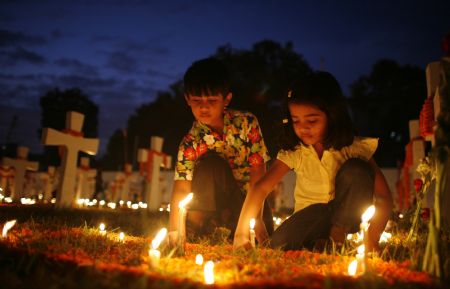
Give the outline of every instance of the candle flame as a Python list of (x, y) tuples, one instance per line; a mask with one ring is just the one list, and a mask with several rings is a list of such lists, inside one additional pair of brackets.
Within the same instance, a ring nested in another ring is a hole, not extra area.
[(372, 218), (375, 212), (375, 207), (376, 206), (372, 205), (368, 208), (367, 208), (365, 212), (363, 213), (362, 218), (362, 222), (366, 223), (367, 222)]
[(193, 197), (193, 193), (192, 192), (188, 194), (187, 197), (179, 202), (179, 208), (183, 208), (191, 201)]
[(364, 245), (360, 245), (357, 249), (358, 254), (359, 254), (363, 255), (365, 252), (365, 246)]
[(7, 235), (7, 232), (15, 225), (16, 221), (17, 220), (12, 220), (7, 222), (6, 222), (4, 226), (3, 227), (2, 236), (4, 239)]
[(392, 236), (392, 234), (384, 231), (381, 235), (380, 238), (379, 242), (381, 243), (383, 242), (387, 242)]
[(123, 242), (125, 237), (125, 236), (124, 232), (120, 232), (119, 236), (119, 240)]
[(102, 223), (99, 225), (99, 230), (101, 231), (105, 231), (105, 225), (106, 224)]
[(204, 276), (205, 284), (214, 284), (214, 262), (212, 261), (207, 261), (204, 267)]
[(162, 228), (157, 234), (155, 238), (152, 241), (152, 247), (155, 251), (157, 249), (166, 236), (167, 234), (167, 230), (166, 228)]
[(203, 256), (201, 254), (197, 254), (196, 256), (195, 263), (198, 265), (202, 265), (203, 263)]
[(250, 221), (250, 229), (252, 229), (253, 230), (255, 226), (256, 221), (255, 220), (253, 217)]
[(348, 274), (351, 276), (355, 276), (357, 270), (358, 262), (357, 260), (354, 260), (349, 264), (348, 269)]

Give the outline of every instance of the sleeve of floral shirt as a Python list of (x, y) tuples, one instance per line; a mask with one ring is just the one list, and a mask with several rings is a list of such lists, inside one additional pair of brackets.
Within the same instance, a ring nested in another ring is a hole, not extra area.
[(248, 162), (251, 167), (257, 166), (266, 162), (270, 160), (268, 153), (257, 118), (251, 114), (248, 118), (248, 135), (250, 150), (248, 157)]
[(193, 137), (190, 131), (183, 139), (179, 146), (175, 170), (174, 180), (187, 180), (191, 181), (192, 179), (193, 169), (197, 158), (196, 145)]

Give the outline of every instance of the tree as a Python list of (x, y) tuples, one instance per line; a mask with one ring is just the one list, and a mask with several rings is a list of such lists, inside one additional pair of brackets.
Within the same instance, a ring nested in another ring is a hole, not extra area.
[[(295, 52), (291, 43), (284, 45), (268, 40), (256, 43), (250, 50), (243, 50), (233, 49), (230, 45), (220, 46), (212, 56), (222, 60), (228, 67), (234, 77), (232, 85), (233, 97), (230, 108), (240, 109), (253, 112), (258, 118), (270, 153), (273, 157), (277, 151), (276, 142), (276, 134), (275, 123), (281, 124), (280, 106), (287, 94), (288, 87), (293, 80), (311, 71), (309, 66), (302, 56)], [(150, 135), (158, 135), (164, 137), (164, 152), (169, 153), (175, 158), (180, 141), (192, 125), (193, 116), (185, 102), (182, 87), (182, 80), (173, 84), (168, 91), (158, 93), (156, 100), (151, 103), (145, 104), (138, 108), (134, 114), (129, 118), (127, 126), (127, 138), (125, 142), (127, 147), (128, 162), (135, 160), (136, 148), (149, 146)], [(102, 162), (103, 169), (115, 169), (123, 166), (123, 149), (124, 137), (116, 134), (109, 141), (108, 148)]]
[(374, 64), (371, 73), (367, 76), (362, 76), (351, 85), (351, 95), (349, 100), (352, 111), (355, 124), (360, 134), (364, 136), (380, 137), (379, 147), (374, 157), (380, 166), (396, 166), (398, 162), (404, 158), (405, 146), (409, 141), (409, 130), (408, 121), (414, 119), (418, 119), (422, 105), (426, 97), (426, 82), (424, 70), (420, 68), (409, 65), (402, 66), (392, 60), (380, 60)]
[[(61, 130), (65, 129), (66, 123), (66, 113), (69, 111), (75, 111), (84, 114), (84, 122), (82, 130), (84, 137), (93, 138), (98, 136), (98, 106), (90, 100), (88, 96), (83, 93), (79, 88), (73, 88), (62, 91), (56, 88), (43, 95), (40, 99), (41, 113), (41, 128), (53, 128), (57, 130)], [(60, 159), (57, 147), (50, 146), (46, 146), (44, 152), (44, 163), (47, 165), (59, 165)], [(38, 134), (40, 139), (42, 134), (42, 129), (39, 129)]]
[(190, 111), (185, 102), (182, 90), (182, 82), (179, 81), (170, 86), (170, 91), (158, 93), (156, 100), (150, 103), (144, 104), (137, 108), (134, 114), (129, 117), (127, 124), (127, 128), (123, 131), (117, 130), (109, 141), (105, 155), (101, 160), (101, 167), (104, 169), (123, 169), (125, 162), (136, 164), (137, 148), (150, 148), (150, 136), (160, 136), (164, 138), (163, 151), (175, 157), (182, 137), (189, 129), (192, 124), (193, 118)]

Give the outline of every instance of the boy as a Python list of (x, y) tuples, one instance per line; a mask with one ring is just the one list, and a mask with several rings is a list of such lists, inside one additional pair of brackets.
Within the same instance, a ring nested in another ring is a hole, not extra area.
[[(187, 222), (187, 231), (199, 236), (206, 235), (212, 233), (216, 227), (225, 227), (229, 229), (232, 237), (238, 220), (240, 211), (248, 189), (265, 173), (265, 164), (269, 158), (256, 117), (250, 113), (226, 109), (232, 98), (232, 94), (230, 90), (230, 75), (226, 68), (218, 59), (208, 58), (193, 63), (184, 76), (184, 90), (185, 98), (193, 113), (195, 120), (192, 127), (180, 144), (175, 171), (175, 179), (172, 193), (169, 229), (169, 236), (171, 243), (176, 240), (178, 219), (178, 204), (190, 191), (194, 193), (193, 201), (188, 205)], [(264, 210), (265, 226), (270, 234), (273, 230), (273, 223), (270, 209), (266, 206)], [(260, 229), (264, 225), (259, 223), (255, 229), (256, 233), (265, 231)]]

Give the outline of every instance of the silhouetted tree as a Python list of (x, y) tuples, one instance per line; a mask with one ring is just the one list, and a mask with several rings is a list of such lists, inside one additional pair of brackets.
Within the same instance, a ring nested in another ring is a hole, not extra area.
[[(69, 111), (75, 111), (84, 114), (84, 122), (82, 130), (85, 137), (92, 138), (98, 137), (98, 106), (90, 100), (88, 96), (83, 93), (79, 88), (73, 88), (62, 91), (57, 88), (55, 88), (40, 98), (41, 114), (41, 128), (45, 128), (47, 127), (62, 130), (66, 128), (66, 113)], [(45, 165), (59, 165), (60, 159), (57, 147), (46, 146), (44, 152), (44, 159)], [(40, 139), (42, 134), (42, 129), (39, 129), (38, 134)]]
[(404, 156), (405, 145), (409, 142), (409, 132), (408, 121), (414, 119), (418, 119), (421, 107), (426, 97), (426, 80), (424, 70), (418, 67), (407, 65), (403, 66), (392, 60), (380, 60), (374, 64), (371, 73), (367, 76), (362, 76), (351, 85), (351, 93), (350, 102), (355, 123), (361, 135), (366, 136), (380, 137), (379, 147), (375, 155), (376, 160), (380, 166), (396, 166), (398, 161), (402, 160)]

